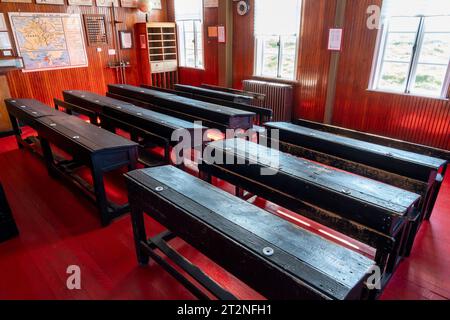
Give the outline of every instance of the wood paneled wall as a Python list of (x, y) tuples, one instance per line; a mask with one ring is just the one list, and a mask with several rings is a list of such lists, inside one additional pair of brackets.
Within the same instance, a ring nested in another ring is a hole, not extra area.
[[(218, 85), (218, 75), (219, 71), (218, 66), (218, 45), (217, 38), (208, 38), (208, 26), (218, 26), (218, 8), (204, 8), (204, 17), (203, 30), (204, 42), (203, 46), (204, 50), (204, 70), (189, 68), (179, 68), (179, 82), (183, 84), (198, 86), (205, 83), (205, 84)], [(168, 21), (175, 21), (174, 14), (174, 0), (167, 0), (167, 13)]]
[(358, 130), (365, 131), (438, 147), (450, 150), (450, 102), (446, 100), (417, 97), (405, 95), (367, 91), (371, 71), (373, 55), (376, 43), (377, 30), (369, 30), (366, 26), (367, 15), (366, 10), (369, 5), (374, 4), (381, 5), (381, 0), (347, 0), (346, 21), (344, 29), (343, 49), (340, 60), (333, 123), (338, 125)]
[[(434, 99), (367, 91), (377, 34), (377, 30), (370, 30), (366, 27), (367, 7), (372, 4), (381, 5), (382, 0), (347, 0), (346, 19), (344, 30), (343, 49), (340, 55), (334, 111), (333, 124), (350, 128), (447, 149), (450, 149), (450, 104), (448, 100)], [(323, 121), (327, 90), (330, 59), (330, 53), (327, 49), (328, 31), (333, 26), (337, 0), (303, 0), (303, 6), (297, 80), (295, 87), (295, 100), (294, 117), (300, 117), (316, 121)], [(233, 71), (234, 87), (241, 88), (243, 80), (252, 78), (254, 61), (254, 10), (242, 18), (234, 13)], [(249, 0), (253, 9), (255, 0)]]
[[(112, 34), (112, 8), (89, 6), (68, 6), (46, 5), (14, 3), (0, 3), (0, 11), (7, 16), (7, 12), (56, 12), (90, 14), (104, 14), (107, 20), (108, 38), (108, 46), (101, 46), (102, 52), (97, 52), (97, 47), (87, 47), (87, 52), (89, 63), (88, 68), (76, 68), (26, 73), (16, 71), (8, 73), (8, 83), (13, 97), (34, 98), (48, 104), (52, 104), (53, 97), (62, 97), (61, 90), (74, 89), (82, 89), (105, 94), (107, 84), (118, 82), (116, 72), (107, 67), (108, 61), (112, 58), (108, 57), (108, 49), (114, 48), (114, 38)], [(133, 30), (134, 24), (138, 21), (145, 21), (145, 16), (134, 9), (116, 8), (116, 19), (124, 22), (118, 25), (118, 30)], [(135, 49), (122, 50), (122, 56), (131, 62), (131, 67), (127, 69), (126, 77), (128, 83), (137, 85), (141, 82), (138, 70), (139, 64)], [(150, 18), (153, 21), (163, 21), (167, 19), (165, 1), (163, 0), (163, 10), (154, 10)]]

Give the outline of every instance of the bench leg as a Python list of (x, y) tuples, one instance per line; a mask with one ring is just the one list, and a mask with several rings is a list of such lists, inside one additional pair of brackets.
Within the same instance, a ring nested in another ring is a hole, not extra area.
[(51, 147), (49, 143), (46, 139), (39, 137), (41, 138), (39, 138), (45, 162), (48, 172), (49, 176), (56, 177), (56, 175), (54, 169), (54, 165), (55, 163), (53, 153), (51, 149)]
[(21, 136), (22, 131), (21, 130), (17, 119), (11, 115), (9, 115), (13, 130), (17, 143), (19, 149), (22, 149), (23, 147), (22, 143), (21, 142), (22, 139)]
[(91, 170), (93, 181), (96, 199), (96, 203), (100, 214), (102, 226), (106, 227), (110, 224), (111, 220), (111, 216), (110, 216), (108, 208), (108, 203), (104, 183), (103, 177), (103, 173), (98, 167), (95, 159), (92, 159)]
[(131, 215), (133, 231), (135, 244), (136, 253), (138, 262), (141, 265), (147, 265), (149, 262), (149, 257), (143, 248), (141, 243), (147, 241), (146, 231), (145, 230), (144, 217), (144, 213), (142, 209), (132, 204), (131, 205)]

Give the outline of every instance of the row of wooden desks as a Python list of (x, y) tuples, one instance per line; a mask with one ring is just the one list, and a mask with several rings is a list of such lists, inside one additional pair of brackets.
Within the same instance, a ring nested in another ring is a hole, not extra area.
[[(107, 198), (103, 179), (104, 173), (125, 167), (130, 170), (136, 168), (137, 156), (137, 144), (77, 118), (58, 111), (35, 100), (23, 99), (8, 99), (6, 104), (19, 146), (29, 146), (29, 142), (34, 142), (34, 146), (42, 151), (49, 173), (54, 176), (58, 175), (69, 180), (79, 187), (95, 202), (100, 213), (102, 224), (107, 225), (115, 218), (129, 211), (128, 204), (120, 205), (110, 202)], [(22, 140), (18, 121), (30, 126), (38, 133), (38, 140), (32, 139)], [(92, 175), (93, 186), (75, 172), (82, 166), (89, 167)], [(72, 159), (56, 157), (52, 150), (51, 144), (73, 157)], [(40, 145), (39, 149), (36, 145)]]
[[(131, 207), (134, 235), (139, 264), (147, 264), (151, 258), (161, 265), (197, 297), (203, 299), (213, 296), (222, 299), (236, 299), (235, 295), (225, 290), (206, 274), (182, 256), (170, 245), (170, 241), (177, 237), (181, 238), (267, 298), (272, 299), (363, 299), (368, 297), (368, 291), (364, 283), (370, 273), (374, 262), (361, 255), (300, 228), (245, 201), (231, 195), (174, 167), (166, 166), (131, 172), (127, 174), (129, 196)], [(169, 230), (148, 240), (144, 220), (144, 213), (149, 215)], [(194, 282), (176, 269), (174, 263), (197, 282)], [(173, 262), (170, 264), (164, 254)]]
[(108, 96), (135, 104), (135, 105), (151, 109), (155, 111), (168, 114), (172, 116), (193, 122), (196, 121), (201, 121), (203, 126), (224, 131), (228, 129), (238, 129), (247, 130), (252, 128), (254, 123), (255, 113), (197, 100), (191, 99), (165, 92), (127, 85), (108, 85)]
[[(187, 98), (229, 107), (235, 109), (251, 112), (255, 113), (256, 117), (255, 121), (257, 125), (262, 125), (263, 123), (271, 120), (273, 115), (273, 111), (268, 108), (260, 107), (245, 103), (239, 102), (235, 102), (234, 99), (222, 99), (217, 95), (211, 95), (205, 94), (205, 92), (202, 88), (186, 86), (176, 85), (175, 88), (179, 90), (174, 90), (152, 86), (146, 85), (141, 85), (142, 89), (143, 88), (154, 90), (168, 93)], [(180, 90), (185, 87), (189, 87), (189, 90)], [(208, 90), (207, 92), (213, 90)]]
[[(268, 139), (280, 144), (280, 149), (286, 152), (344, 170), (413, 192), (422, 196), (419, 208), (421, 216), (416, 222), (409, 238), (406, 252), (408, 256), (414, 242), (414, 237), (423, 219), (430, 217), (433, 210), (442, 179), (440, 173), (444, 172), (448, 161), (424, 155), (386, 146), (313, 129), (289, 123), (266, 123)], [(274, 133), (278, 137), (273, 137)]]
[(202, 146), (203, 136), (207, 128), (194, 123), (133, 105), (133, 104), (119, 100), (84, 91), (70, 90), (63, 92), (64, 102), (56, 100), (55, 104), (63, 107), (67, 110), (71, 110), (89, 116), (90, 113), (94, 113), (97, 124), (112, 131), (119, 129), (129, 132), (132, 140), (141, 144), (140, 160), (148, 166), (154, 166), (149, 162), (149, 157), (145, 150), (150, 144), (164, 147), (165, 153), (164, 160), (166, 164), (170, 162), (170, 149), (181, 142), (182, 138), (189, 141), (182, 141), (187, 147), (194, 148)]
[(241, 139), (230, 139), (209, 143), (204, 153), (205, 157), (199, 166), (200, 170), (207, 175), (208, 179), (215, 176), (275, 203), (370, 246), (376, 249), (376, 261), (383, 274), (383, 285), (389, 280), (404, 252), (407, 239), (418, 216), (419, 195), (373, 180), (358, 176), (300, 158)]

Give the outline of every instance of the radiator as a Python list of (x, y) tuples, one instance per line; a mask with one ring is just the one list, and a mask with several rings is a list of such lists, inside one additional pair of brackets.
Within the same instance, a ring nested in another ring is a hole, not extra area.
[(292, 121), (293, 97), (293, 87), (290, 85), (254, 80), (244, 80), (243, 83), (244, 90), (265, 95), (265, 99), (263, 100), (254, 99), (253, 105), (268, 108), (273, 111), (273, 121)]

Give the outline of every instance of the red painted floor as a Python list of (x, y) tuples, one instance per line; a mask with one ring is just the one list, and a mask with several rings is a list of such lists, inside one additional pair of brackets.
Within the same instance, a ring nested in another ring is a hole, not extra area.
[[(12, 138), (0, 139), (0, 180), (5, 189), (17, 223), (21, 233), (19, 237), (0, 245), (0, 299), (193, 299), (192, 295), (156, 264), (145, 267), (138, 267), (135, 258), (130, 219), (126, 215), (107, 228), (101, 228), (95, 207), (86, 199), (59, 181), (49, 178), (42, 160), (26, 150), (18, 150)], [(383, 295), (382, 299), (450, 299), (450, 232), (450, 179), (447, 175), (431, 222), (424, 224), (418, 236), (412, 255), (402, 263)], [(262, 298), (236, 279), (181, 241), (177, 241), (172, 244), (192, 261), (198, 264), (210, 275), (241, 298)], [(82, 273), (82, 290), (71, 291), (66, 288), (66, 268), (71, 265), (79, 265)], [(108, 179), (108, 192), (114, 199), (124, 199), (123, 185), (119, 175), (110, 175)], [(308, 221), (292, 214), (261, 199), (256, 199), (255, 203), (277, 214), (291, 214), (290, 220), (301, 224)], [(149, 218), (146, 222), (152, 233), (160, 232), (163, 228)], [(369, 254), (368, 248), (344, 238), (349, 242), (343, 244)], [(312, 222), (310, 229), (319, 229)], [(222, 184), (225, 189), (230, 187)]]

